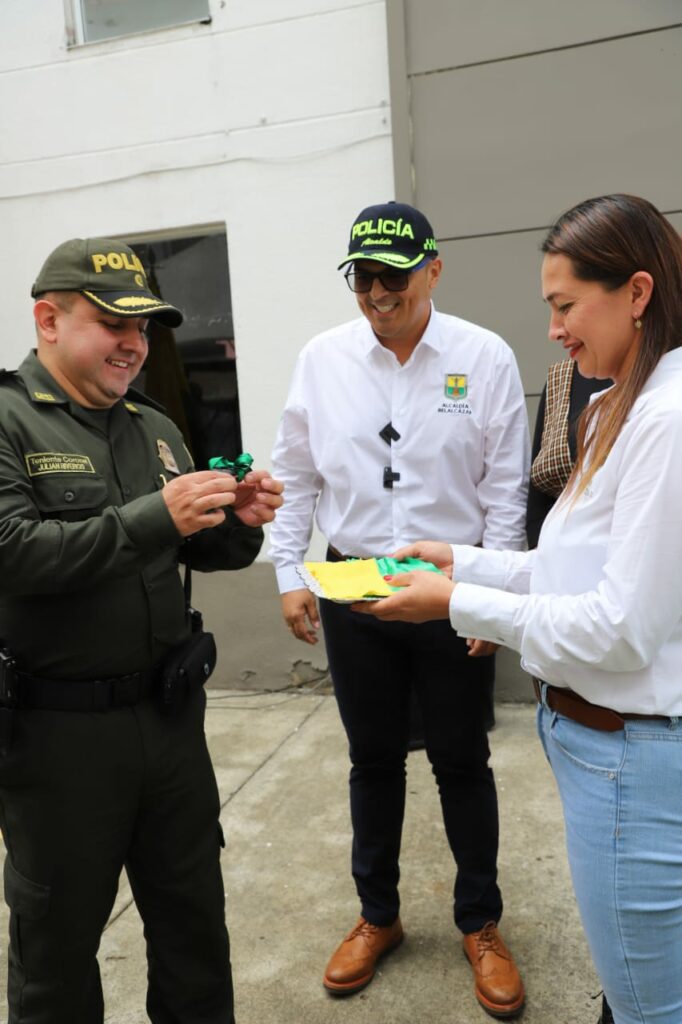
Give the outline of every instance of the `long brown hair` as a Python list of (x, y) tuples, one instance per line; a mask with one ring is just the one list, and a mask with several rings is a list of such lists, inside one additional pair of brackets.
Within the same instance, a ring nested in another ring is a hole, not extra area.
[(586, 200), (563, 214), (551, 228), (541, 246), (543, 253), (564, 255), (570, 259), (575, 276), (581, 280), (599, 282), (608, 292), (621, 288), (637, 271), (646, 271), (653, 277), (654, 288), (642, 319), (641, 340), (635, 360), (627, 377), (590, 403), (581, 416), (577, 428), (577, 459), (565, 490), (576, 501), (605, 461), (634, 403), (654, 368), (665, 353), (682, 345), (682, 239), (665, 217), (649, 201), (627, 194), (614, 194)]

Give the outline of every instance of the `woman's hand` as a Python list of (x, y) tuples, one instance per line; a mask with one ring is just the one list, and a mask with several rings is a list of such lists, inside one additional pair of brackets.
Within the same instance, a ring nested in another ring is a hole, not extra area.
[(453, 570), (453, 559), (451, 546), (445, 542), (431, 541), (420, 541), (397, 550), (392, 556), (397, 560), (403, 560), (407, 558), (416, 558), (432, 563), (450, 578), (452, 578)]
[[(443, 575), (428, 571), (416, 571), (385, 578), (389, 583), (401, 589), (385, 599), (352, 604), (352, 610), (364, 614), (370, 614), (384, 621), (404, 621), (418, 623), (439, 619), (449, 619), (449, 601), (456, 584)], [(427, 556), (422, 554), (409, 554), (401, 557), (419, 557), (427, 560)], [(419, 544), (403, 551), (424, 550)], [(423, 542), (433, 547), (442, 547), (432, 542)]]

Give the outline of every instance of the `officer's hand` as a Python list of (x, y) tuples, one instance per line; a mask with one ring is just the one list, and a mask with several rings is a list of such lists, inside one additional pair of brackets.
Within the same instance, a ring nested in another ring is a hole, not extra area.
[(306, 587), (305, 588), (288, 592), (281, 595), (281, 599), (283, 616), (291, 633), (299, 639), (314, 646), (318, 641), (317, 630), (321, 627), (315, 597)]
[(230, 474), (209, 470), (184, 474), (173, 479), (162, 488), (161, 492), (173, 521), (181, 536), (185, 537), (208, 527), (215, 527), (225, 520), (224, 508), (234, 504), (238, 483)]
[(399, 561), (408, 558), (416, 558), (430, 562), (443, 571), (448, 577), (452, 578), (453, 564), (452, 546), (444, 542), (432, 541), (421, 541), (404, 547), (395, 552), (392, 557)]
[(263, 470), (256, 470), (248, 473), (243, 481), (238, 484), (234, 506), (235, 513), (246, 525), (255, 527), (271, 521), (275, 518), (276, 511), (283, 503), (282, 495), (284, 488), (283, 483), (272, 478), (268, 472)]
[(477, 657), (488, 656), (493, 654), (499, 649), (499, 644), (493, 642), (470, 638), (466, 640), (468, 648), (468, 656)]

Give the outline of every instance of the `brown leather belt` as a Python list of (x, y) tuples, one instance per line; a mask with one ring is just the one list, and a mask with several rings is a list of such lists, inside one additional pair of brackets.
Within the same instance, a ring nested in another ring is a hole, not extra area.
[[(591, 729), (610, 732), (622, 730), (627, 720), (652, 720), (669, 721), (668, 716), (631, 713), (620, 713), (608, 708), (590, 703), (582, 697), (569, 689), (561, 688), (547, 684), (544, 703), (548, 708)], [(541, 681), (533, 677), (533, 686), (538, 703), (542, 703)]]

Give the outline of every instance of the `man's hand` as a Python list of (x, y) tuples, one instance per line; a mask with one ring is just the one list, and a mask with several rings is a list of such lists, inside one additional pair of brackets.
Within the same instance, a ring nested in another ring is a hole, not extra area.
[(161, 492), (173, 521), (181, 536), (186, 537), (203, 529), (217, 526), (225, 520), (224, 508), (234, 504), (238, 484), (231, 475), (215, 471), (208, 470), (184, 474), (174, 478), (164, 485)]
[(470, 638), (466, 640), (468, 648), (468, 656), (475, 657), (489, 656), (495, 653), (499, 648), (499, 644), (493, 642)]
[[(456, 585), (445, 576), (428, 571), (416, 571), (408, 573), (402, 573), (389, 578), (391, 585), (402, 588), (383, 600), (357, 603), (351, 606), (353, 611), (373, 615), (384, 621), (404, 621), (416, 623), (449, 618), (449, 600)], [(416, 545), (403, 551), (412, 550), (420, 545)], [(421, 554), (408, 557), (425, 557)]]
[(243, 481), (237, 485), (235, 502), (233, 506), (235, 513), (245, 525), (255, 527), (271, 521), (275, 518), (276, 511), (283, 503), (282, 495), (284, 488), (283, 483), (272, 478), (268, 472), (263, 470), (256, 470), (248, 473)]
[(314, 646), (318, 641), (317, 630), (321, 627), (315, 597), (307, 588), (282, 593), (281, 598), (283, 616), (291, 633), (299, 639)]
[(395, 552), (392, 557), (399, 561), (408, 558), (416, 558), (432, 563), (450, 578), (452, 578), (453, 566), (452, 546), (444, 542), (430, 541), (420, 541), (402, 548)]

